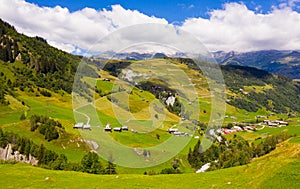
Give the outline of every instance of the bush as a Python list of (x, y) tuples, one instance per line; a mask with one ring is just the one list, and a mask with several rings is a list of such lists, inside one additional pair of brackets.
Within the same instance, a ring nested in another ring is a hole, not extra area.
[(45, 90), (41, 90), (40, 92), (43, 96), (47, 97), (51, 97), (51, 93)]
[(20, 117), (20, 119), (21, 121), (26, 119), (25, 113), (23, 112)]

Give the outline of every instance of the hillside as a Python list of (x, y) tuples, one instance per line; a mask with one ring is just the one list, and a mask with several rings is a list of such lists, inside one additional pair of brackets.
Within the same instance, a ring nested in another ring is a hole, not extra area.
[[(163, 188), (190, 186), (194, 188), (200, 185), (219, 188), (228, 187), (264, 188), (280, 183), (282, 174), (291, 179), (284, 183), (294, 188), (293, 178), (298, 179), (299, 175), (292, 167), (299, 167), (298, 154), (298, 137), (291, 139), (291, 143), (284, 141), (290, 137), (300, 135), (299, 124), (300, 102), (299, 104), (300, 84), (286, 77), (275, 75), (257, 68), (234, 65), (222, 65), (221, 70), (226, 84), (220, 83), (222, 87), (216, 89), (209, 87), (219, 83), (215, 74), (206, 76), (191, 59), (167, 57), (159, 52), (153, 57), (148, 54), (143, 54), (150, 59), (138, 60), (140, 54), (132, 53), (131, 58), (106, 60), (102, 58), (84, 58), (72, 55), (52, 47), (41, 37), (30, 37), (17, 33), (15, 28), (0, 20), (0, 129), (0, 143), (2, 148), (8, 144), (12, 145), (13, 149), (26, 154), (32, 153), (40, 162), (36, 168), (21, 163), (10, 165), (10, 161), (0, 163), (0, 170), (9, 174), (1, 174), (1, 187), (37, 187), (42, 184), (45, 188), (62, 186), (71, 187), (84, 187), (91, 184), (95, 187), (125, 187), (127, 183), (134, 187), (142, 186), (151, 188), (159, 186)], [(90, 155), (90, 151), (98, 152), (102, 158), (92, 155), (98, 168), (108, 164), (107, 159), (112, 163), (116, 163), (117, 176), (102, 176), (85, 174), (80, 172), (101, 173), (107, 172), (93, 168), (89, 170), (84, 167), (86, 155)], [(204, 156), (198, 149), (200, 141), (211, 141), (218, 152)], [(216, 160), (217, 156), (221, 161), (207, 173), (192, 174), (205, 163)], [(200, 61), (201, 66), (208, 68), (214, 73), (215, 65), (205, 61)], [(266, 118), (272, 123), (284, 123), (285, 125), (270, 126), (263, 122)], [(224, 104), (213, 104), (215, 98), (224, 100)], [(4, 175), (10, 182), (2, 183)], [(215, 113), (218, 119), (211, 118)], [(30, 178), (26, 172), (33, 173)], [(104, 131), (106, 126), (111, 130)], [(162, 175), (170, 173), (178, 175)], [(57, 169), (65, 171), (46, 170)], [(80, 127), (74, 129), (75, 124)], [(226, 98), (221, 94), (226, 93)]]
[(257, 51), (241, 53), (235, 52), (213, 52), (214, 56), (218, 63), (225, 65), (236, 65), (253, 67), (267, 71), (275, 74), (287, 76), (291, 78), (296, 79), (300, 78), (300, 51), (288, 51), (268, 50), (263, 51)]
[(286, 77), (282, 76), (273, 75), (265, 71), (254, 68), (249, 67), (237, 66), (222, 66), (222, 70), (224, 75), (225, 82), (227, 87), (233, 94), (227, 96), (228, 103), (236, 107), (249, 111), (253, 111), (255, 112), (259, 109), (264, 108), (267, 110), (278, 113), (288, 113), (299, 112), (300, 110), (299, 102), (300, 86), (299, 84)]
[(65, 188), (158, 188), (220, 188), (282, 188), (291, 189), (300, 187), (299, 181), (300, 177), (299, 168), (300, 168), (299, 153), (300, 143), (292, 143), (286, 142), (278, 146), (276, 150), (264, 157), (256, 159), (248, 165), (209, 172), (196, 174), (168, 175), (145, 176), (141, 175), (131, 175), (105, 176), (91, 175), (82, 173), (55, 171), (51, 171), (22, 164), (8, 165), (10, 164), (0, 164), (0, 170), (7, 173), (0, 175), (0, 183), (3, 188), (22, 188), (26, 187), (35, 188), (58, 188), (62, 186)]
[(2, 91), (0, 97), (3, 102), (3, 93), (13, 94), (13, 88), (16, 87), (23, 91), (26, 89), (33, 92), (36, 87), (45, 88), (57, 92), (62, 90), (68, 93), (71, 93), (74, 74), (80, 61), (80, 57), (75, 56), (62, 51), (47, 44), (46, 40), (40, 37), (28, 37), (22, 34), (20, 34), (10, 25), (2, 20), (0, 20), (0, 65), (2, 69), (0, 74), (1, 78), (1, 87)]

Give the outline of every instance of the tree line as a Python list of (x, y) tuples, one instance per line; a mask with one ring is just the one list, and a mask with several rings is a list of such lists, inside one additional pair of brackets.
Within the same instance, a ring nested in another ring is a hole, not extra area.
[(285, 131), (276, 136), (269, 136), (263, 141), (256, 146), (253, 142), (251, 145), (244, 139), (240, 136), (234, 135), (232, 139), (226, 140), (223, 136), (221, 142), (215, 142), (210, 148), (205, 151), (203, 151), (200, 140), (198, 142), (195, 146), (193, 150), (190, 147), (187, 159), (193, 168), (198, 169), (207, 163), (211, 163), (209, 170), (212, 170), (244, 165), (250, 162), (252, 158), (262, 156), (270, 152), (275, 149), (277, 144), (289, 138), (290, 137)]
[(4, 148), (11, 143), (13, 152), (17, 151), (21, 154), (26, 155), (26, 158), (29, 158), (29, 154), (34, 157), (38, 160), (38, 166), (41, 167), (54, 170), (60, 170), (73, 171), (84, 172), (94, 174), (116, 174), (116, 167), (110, 160), (105, 168), (100, 161), (99, 156), (94, 152), (89, 152), (82, 158), (81, 162), (77, 163), (69, 162), (67, 158), (64, 154), (59, 154), (51, 150), (48, 150), (43, 144), (39, 145), (36, 144), (31, 140), (25, 137), (21, 137), (18, 135), (11, 132), (4, 132), (0, 127), (0, 147)]

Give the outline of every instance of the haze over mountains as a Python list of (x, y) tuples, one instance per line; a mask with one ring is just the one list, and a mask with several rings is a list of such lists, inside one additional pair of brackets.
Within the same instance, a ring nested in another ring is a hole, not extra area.
[[(224, 65), (236, 65), (243, 66), (252, 67), (264, 70), (274, 74), (283, 75), (289, 77), (293, 79), (300, 79), (300, 51), (294, 50), (295, 51), (271, 50), (263, 50), (261, 51), (243, 52), (241, 53), (233, 51), (229, 52), (220, 51), (212, 52), (212, 55), (219, 64)], [(101, 58), (106, 59), (115, 58), (113, 59), (134, 60), (140, 60), (153, 58), (170, 57), (185, 57), (185, 53), (178, 52), (172, 55), (163, 53), (146, 53), (140, 52), (122, 53), (106, 52), (98, 56)]]
[(223, 65), (236, 65), (253, 67), (267, 71), (273, 73), (287, 76), (291, 78), (296, 79), (300, 78), (300, 51), (290, 51), (268, 50), (264, 50), (262, 51), (257, 51), (241, 53), (235, 52), (234, 51), (230, 52), (222, 52), (224, 51), (214, 52), (213, 54), (217, 62)]

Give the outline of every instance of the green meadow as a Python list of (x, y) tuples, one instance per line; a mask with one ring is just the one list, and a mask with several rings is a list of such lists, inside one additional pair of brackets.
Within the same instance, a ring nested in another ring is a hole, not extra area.
[(247, 188), (251, 189), (258, 188), (281, 188), (292, 189), (300, 187), (299, 179), (300, 175), (299, 144), (286, 142), (278, 146), (276, 150), (263, 157), (255, 159), (248, 165), (241, 166), (203, 173), (190, 173), (175, 175), (153, 175), (153, 176), (137, 174), (105, 175), (94, 175), (76, 172), (60, 171), (53, 171), (27, 165), (20, 163), (12, 165), (8, 164), (0, 164), (0, 171), (6, 174), (0, 174), (0, 185), (4, 188)]

